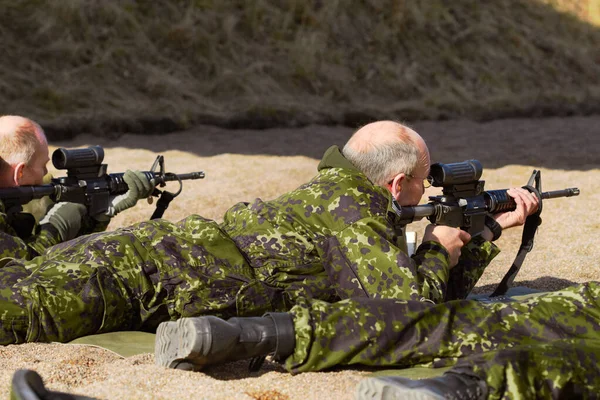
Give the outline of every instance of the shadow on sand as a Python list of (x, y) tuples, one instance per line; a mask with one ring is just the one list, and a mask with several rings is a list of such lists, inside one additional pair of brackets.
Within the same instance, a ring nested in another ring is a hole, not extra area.
[[(600, 116), (530, 119), (508, 119), (491, 121), (483, 123), (465, 120), (445, 121), (423, 121), (409, 124), (422, 135), (428, 144), (434, 162), (455, 162), (478, 158), (485, 168), (498, 168), (508, 165), (528, 165), (553, 169), (576, 170), (588, 170), (600, 167), (600, 135), (598, 131)], [(312, 125), (300, 128), (275, 128), (263, 130), (230, 130), (212, 126), (202, 125), (188, 130), (160, 135), (114, 134), (107, 136), (80, 135), (71, 140), (51, 143), (58, 146), (72, 147), (98, 143), (108, 148), (116, 146), (162, 152), (169, 150), (182, 150), (201, 156), (212, 156), (225, 153), (252, 155), (304, 156), (320, 159), (325, 150), (332, 144), (343, 146), (353, 132), (355, 128)]]

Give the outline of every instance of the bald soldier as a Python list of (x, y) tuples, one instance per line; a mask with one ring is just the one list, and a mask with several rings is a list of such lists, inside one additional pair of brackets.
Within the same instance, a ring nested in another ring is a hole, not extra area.
[[(47, 197), (39, 201), (35, 200), (24, 207), (24, 212), (7, 213), (0, 198), (0, 258), (7, 257), (23, 259), (30, 259), (40, 254), (53, 245), (71, 239), (85, 232), (100, 231), (104, 230), (115, 213), (87, 218), (82, 231), (82, 224), (87, 213), (84, 205), (64, 202), (53, 205)], [(29, 185), (39, 185), (50, 179), (47, 168), (49, 157), (48, 143), (44, 132), (40, 125), (30, 119), (20, 116), (6, 115), (0, 117), (0, 188), (6, 188)], [(120, 201), (120, 211), (124, 210), (122, 199), (127, 198), (134, 199), (133, 204), (140, 198), (147, 197), (147, 191), (154, 189), (150, 182), (140, 172), (128, 171), (124, 178), (133, 184), (134, 191), (129, 191)], [(146, 187), (145, 193), (137, 193), (137, 181)], [(39, 225), (32, 214), (36, 214)]]
[[(0, 317), (0, 343), (18, 343), (28, 341), (68, 341), (84, 335), (120, 330), (155, 330), (160, 322), (211, 314), (223, 317), (260, 315), (264, 313), (289, 310), (301, 297), (331, 301), (357, 297), (413, 300), (437, 303), (467, 296), (489, 262), (500, 251), (489, 241), (493, 235), (488, 229), (480, 236), (472, 238), (461, 230), (444, 226), (429, 226), (414, 256), (406, 255), (406, 242), (392, 203), (416, 206), (424, 192), (424, 179), (429, 175), (429, 152), (422, 138), (412, 129), (393, 121), (381, 121), (367, 125), (356, 132), (341, 152), (336, 145), (328, 149), (318, 167), (318, 174), (306, 184), (273, 200), (237, 204), (227, 211), (221, 224), (194, 214), (176, 223), (163, 220), (153, 220), (115, 231), (90, 235), (56, 246), (48, 253), (29, 262), (13, 261), (0, 268), (0, 309), (5, 310)], [(503, 229), (518, 225), (537, 207), (537, 199), (519, 188), (509, 191), (517, 203), (516, 211), (494, 216)]]

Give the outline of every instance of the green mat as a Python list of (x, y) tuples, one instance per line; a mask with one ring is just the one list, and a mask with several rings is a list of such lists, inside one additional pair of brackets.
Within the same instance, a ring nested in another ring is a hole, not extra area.
[(149, 353), (154, 353), (155, 338), (155, 334), (145, 332), (131, 331), (121, 331), (102, 334), (92, 335), (82, 337), (69, 342), (69, 344), (88, 345), (100, 347), (111, 351), (123, 357), (127, 357), (140, 354)]

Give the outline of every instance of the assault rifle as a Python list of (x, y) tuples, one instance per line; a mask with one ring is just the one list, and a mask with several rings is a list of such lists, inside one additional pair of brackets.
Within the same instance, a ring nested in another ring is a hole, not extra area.
[[(19, 213), (23, 205), (33, 200), (48, 196), (55, 202), (71, 202), (84, 204), (91, 216), (105, 213), (108, 209), (111, 197), (127, 192), (128, 187), (123, 178), (124, 173), (107, 173), (107, 164), (103, 164), (104, 152), (102, 146), (91, 146), (85, 149), (73, 149), (57, 148), (52, 155), (52, 161), (55, 168), (67, 170), (67, 177), (53, 178), (49, 184), (4, 188), (0, 189), (0, 198), (4, 204), (7, 215)], [(165, 172), (164, 157), (159, 155), (149, 171), (141, 171), (149, 179), (154, 179), (157, 186), (164, 187), (168, 181), (179, 181), (179, 189), (176, 194), (155, 188), (152, 196), (159, 197), (155, 211), (151, 218), (161, 218), (171, 200), (182, 192), (182, 180), (201, 179), (206, 176), (203, 171), (181, 174), (177, 174)]]
[[(437, 196), (430, 196), (428, 204), (409, 207), (394, 205), (394, 209), (399, 216), (401, 225), (425, 218), (436, 224), (459, 227), (474, 236), (481, 234), (484, 230), (486, 215), (515, 210), (516, 206), (514, 199), (507, 194), (507, 189), (484, 191), (485, 181), (479, 180), (483, 171), (481, 163), (476, 160), (468, 160), (463, 162), (446, 164), (436, 163), (431, 166), (429, 179), (432, 186), (441, 187), (443, 195)], [(536, 195), (539, 200), (539, 207), (536, 213), (529, 216), (524, 227), (521, 246), (514, 263), (492, 296), (499, 296), (505, 294), (515, 277), (526, 255), (533, 248), (533, 239), (537, 228), (541, 223), (542, 200), (563, 197), (579, 196), (580, 192), (578, 188), (570, 188), (542, 193), (541, 182), (541, 171), (534, 170), (527, 184), (523, 187)]]

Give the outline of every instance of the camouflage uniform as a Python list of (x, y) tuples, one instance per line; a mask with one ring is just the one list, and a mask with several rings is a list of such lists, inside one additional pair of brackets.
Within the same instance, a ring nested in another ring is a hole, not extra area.
[(295, 353), (285, 360), (285, 367), (292, 372), (300, 372), (322, 370), (338, 365), (351, 365), (356, 364), (402, 368), (416, 366), (445, 367), (454, 366), (453, 371), (474, 375), (486, 380), (490, 389), (489, 398), (546, 398), (579, 391), (588, 396), (600, 393), (600, 284), (588, 283), (520, 301), (486, 303), (473, 300), (456, 300), (437, 305), (425, 302), (384, 299), (350, 299), (332, 304), (316, 300), (299, 300), (292, 311), (296, 333)]
[[(57, 230), (50, 225), (44, 227), (44, 229), (35, 228), (35, 219), (31, 216), (28, 222), (31, 227), (30, 233), (36, 230), (35, 234), (24, 234), (19, 235), (15, 229), (14, 224), (18, 223), (20, 224), (26, 222), (22, 220), (15, 220), (9, 217), (5, 212), (4, 204), (0, 200), (0, 259), (10, 257), (20, 259), (28, 260), (44, 252), (44, 250), (60, 242), (61, 238)], [(28, 214), (19, 214), (20, 217), (27, 217)]]
[[(30, 260), (35, 257), (42, 254), (49, 248), (63, 241), (57, 229), (50, 224), (38, 225), (33, 215), (25, 212), (10, 216), (6, 214), (4, 204), (0, 200), (0, 260), (6, 258), (13, 258), (25, 260)], [(100, 222), (88, 218), (84, 221), (81, 233), (100, 232), (106, 230), (109, 221), (104, 221)]]
[(492, 243), (475, 240), (464, 248), (461, 263), (449, 273), (447, 252), (438, 242), (423, 243), (412, 258), (406, 255), (406, 243), (391, 204), (391, 194), (386, 190), (374, 185), (348, 162), (335, 146), (328, 150), (319, 166), (319, 173), (312, 181), (274, 200), (237, 204), (226, 213), (222, 224), (193, 215), (177, 223), (160, 220), (146, 222), (113, 232), (90, 235), (53, 247), (52, 251), (29, 262), (12, 261), (0, 268), (0, 310), (5, 310), (0, 320), (0, 343), (31, 341), (67, 341), (83, 335), (120, 330), (154, 330), (159, 323), (170, 319), (211, 314), (223, 317), (259, 315), (267, 311), (287, 311), (299, 296), (331, 301), (353, 297), (423, 300), (441, 302), (450, 298), (465, 297), (498, 250)]

